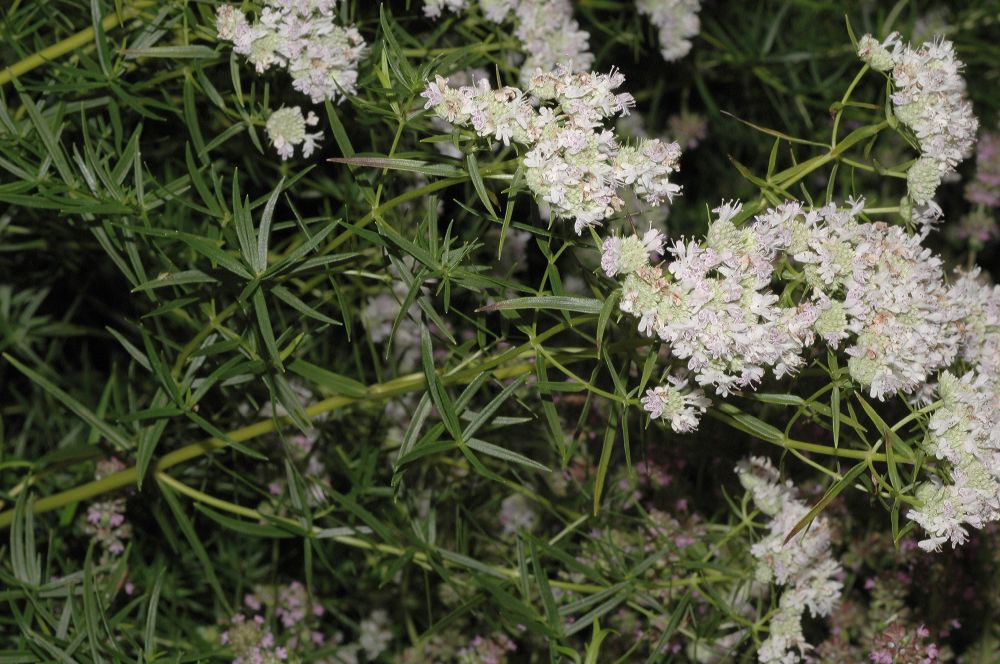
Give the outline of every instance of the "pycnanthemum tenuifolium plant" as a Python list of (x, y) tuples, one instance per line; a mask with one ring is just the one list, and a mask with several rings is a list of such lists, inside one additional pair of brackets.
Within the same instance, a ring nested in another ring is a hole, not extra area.
[(918, 662), (999, 660), (997, 526), (1000, 516), (1000, 287), (994, 285), (997, 176), (997, 127), (1000, 29), (991, 3), (710, 2), (679, 0), (319, 0), (177, 3), (14, 3), (0, 11), (0, 524), (7, 532), (0, 554), (0, 659), (15, 661), (452, 662)]

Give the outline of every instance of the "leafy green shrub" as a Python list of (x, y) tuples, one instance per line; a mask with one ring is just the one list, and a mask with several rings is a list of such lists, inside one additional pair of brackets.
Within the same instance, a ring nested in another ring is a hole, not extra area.
[(473, 662), (996, 661), (996, 523), (999, 519), (1000, 291), (989, 285), (1000, 203), (997, 132), (1000, 15), (990, 0), (936, 6), (921, 2), (622, 0), (269, 0), (246, 2), (10, 2), (0, 16), (0, 353), (0, 526), (9, 532), (0, 567), (0, 656), (6, 661)]

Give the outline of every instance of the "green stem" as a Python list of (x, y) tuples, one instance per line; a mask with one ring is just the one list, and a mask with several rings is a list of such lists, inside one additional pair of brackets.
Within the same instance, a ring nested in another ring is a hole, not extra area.
[[(833, 457), (886, 462), (887, 458), (885, 454), (880, 454), (869, 451), (848, 449), (795, 440), (785, 436), (778, 438), (765, 437), (757, 435), (756, 438), (788, 450), (795, 450), (820, 454)], [(711, 407), (707, 412), (708, 415), (729, 425), (736, 429), (745, 433), (749, 433), (744, 427), (736, 426), (737, 421), (729, 415), (719, 411)], [(897, 461), (913, 463), (913, 461), (904, 459), (897, 459)]]
[(834, 120), (831, 141), (831, 149), (836, 147), (837, 143), (837, 137), (840, 121), (843, 115), (844, 107), (847, 103), (851, 95), (856, 87), (860, 82), (869, 69), (869, 65), (865, 63), (846, 90), (842, 98)]
[(412, 57), (424, 58), (461, 52), (466, 53), (487, 53), (493, 51), (499, 51), (511, 49), (516, 49), (522, 46), (520, 42), (512, 41), (505, 42), (483, 43), (469, 46), (455, 47), (443, 47), (427, 49), (420, 49), (414, 48), (402, 49), (403, 56)]
[(834, 147), (825, 154), (812, 158), (775, 175), (767, 181), (773, 186), (787, 190), (790, 186), (803, 179), (808, 175), (831, 162), (842, 158), (841, 156), (846, 150), (863, 140), (875, 135), (889, 126), (888, 121), (884, 120), (876, 124), (860, 128), (853, 131)]
[(906, 173), (893, 170), (882, 169), (847, 158), (840, 158), (843, 163), (852, 167), (864, 170), (886, 176), (902, 179), (906, 179)]

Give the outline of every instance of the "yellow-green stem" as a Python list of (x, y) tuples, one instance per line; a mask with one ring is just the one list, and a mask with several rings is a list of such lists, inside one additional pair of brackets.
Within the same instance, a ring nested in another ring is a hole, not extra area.
[[(72, 503), (93, 498), (138, 483), (138, 469), (134, 466), (114, 474), (35, 501), (32, 508), (35, 513), (47, 512)], [(526, 343), (457, 372), (442, 376), (441, 381), (447, 385), (470, 383), (482, 372), (489, 371), (499, 380), (530, 373), (536, 368), (533, 362), (522, 362), (501, 368), (503, 364), (533, 356), (532, 342)], [(424, 374), (411, 374), (382, 383), (369, 386), (364, 396), (352, 397), (337, 395), (318, 402), (305, 409), (310, 418), (358, 402), (384, 399), (422, 389), (427, 384)], [(211, 438), (190, 444), (166, 454), (153, 465), (154, 472), (159, 473), (180, 464), (212, 453), (227, 446), (227, 442), (218, 438)], [(278, 426), (290, 424), (289, 418), (271, 418), (228, 432), (227, 437), (234, 442), (241, 443), (275, 431)], [(588, 317), (579, 317), (556, 325), (537, 336), (533, 342), (543, 341), (573, 325), (580, 323)], [(0, 528), (7, 528), (13, 520), (14, 509), (0, 513)]]
[[(95, 36), (95, 31), (93, 27), (89, 27), (61, 41), (33, 54), (10, 66), (0, 71), (0, 86), (38, 67), (67, 54), (93, 41)], [(137, 0), (119, 14), (113, 13), (103, 18), (101, 22), (102, 30), (107, 31), (112, 30), (128, 20), (138, 15), (142, 8), (151, 7), (154, 3), (148, 0)]]

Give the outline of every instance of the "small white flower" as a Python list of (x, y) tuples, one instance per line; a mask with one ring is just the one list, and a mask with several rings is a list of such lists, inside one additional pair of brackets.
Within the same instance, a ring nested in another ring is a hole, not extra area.
[(858, 55), (861, 60), (869, 64), (874, 71), (885, 72), (891, 70), (895, 63), (890, 48), (894, 48), (899, 42), (899, 33), (893, 33), (882, 43), (869, 34), (864, 35), (858, 42)]
[(741, 483), (750, 493), (759, 510), (771, 518), (768, 527), (769, 534), (751, 546), (751, 552), (758, 561), (756, 576), (760, 582), (772, 582), (783, 588), (777, 611), (770, 619), (767, 638), (758, 650), (758, 660), (763, 663), (798, 662), (810, 647), (803, 635), (801, 621), (806, 610), (814, 617), (828, 616), (839, 601), (842, 588), (842, 566), (830, 555), (831, 533), (826, 519), (821, 516), (813, 519), (808, 528), (801, 530), (787, 542), (788, 535), (810, 509), (799, 499), (790, 481), (780, 482), (777, 471), (767, 458), (752, 457), (738, 464), (736, 471)]
[(322, 132), (309, 133), (305, 130), (307, 126), (315, 126), (318, 122), (318, 117), (311, 111), (303, 118), (300, 106), (290, 107), (283, 107), (273, 112), (268, 119), (265, 129), (269, 139), (283, 160), (287, 160), (293, 156), (295, 146), (302, 145), (303, 156), (308, 157), (312, 154), (322, 137)]
[[(577, 233), (599, 224), (623, 208), (624, 202), (618, 190), (627, 189), (651, 205), (659, 205), (672, 199), (681, 189), (668, 179), (678, 168), (680, 149), (678, 144), (646, 139), (635, 146), (619, 146), (612, 131), (604, 128), (603, 123), (614, 116), (625, 114), (635, 101), (630, 94), (614, 92), (625, 80), (617, 69), (607, 73), (574, 73), (569, 66), (561, 65), (553, 71), (536, 69), (529, 78), (526, 91), (509, 87), (493, 90), (486, 79), (456, 89), (448, 87), (448, 80), (439, 76), (429, 83), (421, 95), (427, 100), (424, 106), (441, 119), (458, 126), (471, 127), (479, 136), (492, 138), (505, 144), (518, 143), (528, 148), (524, 155), (525, 181), (540, 205), (545, 203), (553, 217), (572, 219)], [(538, 107), (529, 102), (531, 95), (540, 102)]]
[(942, 177), (953, 173), (958, 163), (971, 155), (976, 138), (978, 123), (967, 95), (965, 82), (960, 73), (964, 65), (957, 59), (951, 42), (940, 38), (924, 43), (917, 48), (901, 42), (894, 32), (885, 42), (880, 43), (870, 35), (865, 35), (859, 42), (858, 56), (878, 71), (890, 72), (894, 90), (891, 99), (896, 117), (913, 131), (919, 144), (922, 156), (907, 173), (910, 199), (919, 204), (926, 203), (932, 199)]
[(908, 197), (917, 204), (925, 204), (932, 200), (942, 180), (942, 172), (938, 163), (934, 159), (927, 157), (921, 157), (907, 170)]
[(250, 25), (243, 13), (230, 5), (222, 5), (217, 9), (216, 22), (218, 38), (232, 42), (236, 53), (245, 56), (260, 74), (275, 66), (287, 69), (292, 77), (294, 88), (310, 96), (315, 104), (325, 100), (342, 101), (345, 96), (355, 92), (358, 64), (366, 49), (365, 41), (355, 27), (341, 27), (335, 23), (336, 2), (332, 0), (316, 0), (308, 2), (291, 2), (284, 0), (266, 0), (259, 20)]
[(640, 14), (648, 15), (652, 24), (658, 29), (662, 56), (668, 62), (680, 59), (687, 55), (692, 46), (690, 39), (700, 32), (700, 23), (698, 15), (700, 8), (700, 0), (636, 0), (636, 8)]
[(711, 403), (709, 399), (704, 396), (704, 392), (700, 389), (687, 390), (688, 381), (672, 375), (668, 377), (668, 385), (660, 386), (647, 390), (646, 394), (641, 401), (645, 410), (650, 414), (651, 419), (668, 419), (674, 432), (687, 433), (697, 429), (700, 417)]
[[(577, 21), (573, 17), (573, 6), (570, 0), (480, 0), (479, 7), (484, 17), (491, 22), (509, 24), (509, 30), (520, 43), (525, 58), (521, 65), (521, 79), (525, 84), (536, 69), (551, 70), (561, 63), (569, 63), (573, 71), (580, 72), (585, 71), (593, 64), (594, 56), (589, 50), (589, 34), (581, 29)], [(469, 7), (469, 0), (423, 0), (423, 9), (426, 16), (439, 19), (444, 8), (458, 14)]]
[[(995, 426), (1000, 417), (1000, 402), (997, 397), (996, 383), (990, 385), (990, 378), (970, 372), (959, 378), (947, 371), (939, 375), (938, 395), (943, 405), (935, 410), (927, 426), (928, 434), (924, 447), (928, 454), (948, 462), (951, 468), (950, 485), (935, 480), (918, 486), (915, 496), (921, 503), (919, 507), (910, 511), (907, 516), (919, 524), (929, 535), (921, 544), (922, 549), (937, 551), (946, 540), (956, 547), (968, 539), (968, 527), (983, 528), (987, 523), (1000, 521), (1000, 459), (996, 451), (1000, 444), (1000, 430)], [(991, 380), (996, 381), (997, 377), (994, 373)]]
[(499, 518), (503, 534), (509, 536), (523, 530), (530, 531), (536, 523), (538, 518), (533, 505), (524, 495), (515, 493), (502, 500)]
[(381, 654), (386, 651), (393, 638), (393, 633), (389, 623), (389, 617), (386, 611), (381, 609), (375, 609), (368, 618), (360, 621), (358, 642), (368, 661), (373, 661)]
[(426, 17), (433, 18), (439, 18), (442, 14), (443, 9), (458, 13), (465, 10), (468, 4), (468, 0), (423, 0), (423, 10)]

